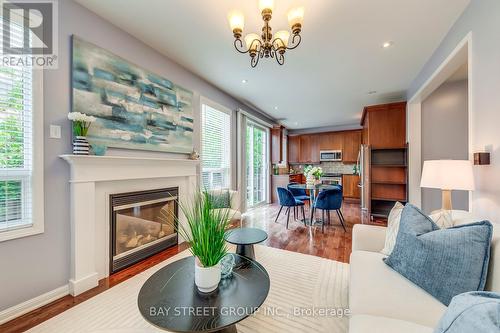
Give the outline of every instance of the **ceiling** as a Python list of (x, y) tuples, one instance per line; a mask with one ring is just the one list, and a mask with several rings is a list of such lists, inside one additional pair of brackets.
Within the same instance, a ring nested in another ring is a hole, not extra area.
[[(227, 22), (227, 13), (233, 9), (240, 9), (245, 15), (245, 33), (259, 32), (262, 26), (257, 0), (105, 0), (75, 0), (81, 4), (246, 104), (251, 105), (273, 117), (292, 129), (347, 125), (359, 123), (363, 106), (404, 99), (407, 88), (470, 1), (462, 0), (276, 0), (271, 25), (274, 31), (288, 28), (286, 16), (289, 9), (298, 5), (306, 7), (301, 46), (287, 52), (285, 66), (280, 66), (272, 59), (262, 59), (257, 68), (251, 69), (248, 55), (239, 54), (233, 47), (233, 37)], [(393, 41), (394, 45), (385, 49), (380, 46), (387, 41)]]

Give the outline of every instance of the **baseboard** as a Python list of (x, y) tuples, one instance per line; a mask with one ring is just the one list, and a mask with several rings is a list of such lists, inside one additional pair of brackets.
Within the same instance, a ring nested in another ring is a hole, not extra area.
[(2, 324), (18, 317), (31, 311), (41, 307), (54, 301), (69, 294), (69, 285), (65, 285), (58, 288), (31, 299), (19, 304), (6, 309), (0, 312), (0, 324)]
[(97, 286), (98, 286), (98, 274), (99, 273), (95, 272), (77, 280), (73, 279), (69, 279), (69, 292), (72, 296), (76, 296), (84, 292)]

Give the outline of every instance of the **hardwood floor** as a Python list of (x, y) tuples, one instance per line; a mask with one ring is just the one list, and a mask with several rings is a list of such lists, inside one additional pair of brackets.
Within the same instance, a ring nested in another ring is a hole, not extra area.
[[(346, 233), (343, 229), (335, 213), (331, 213), (331, 224), (325, 226), (325, 232), (321, 232), (321, 226), (305, 227), (301, 221), (295, 220), (291, 217), (288, 231), (286, 227), (286, 215), (282, 213), (276, 224), (274, 221), (279, 209), (278, 205), (268, 205), (253, 209), (246, 213), (241, 224), (246, 227), (257, 227), (266, 231), (270, 237), (262, 244), (272, 247), (322, 257), (347, 263), (351, 252), (352, 226), (361, 222), (359, 203), (345, 202), (342, 209), (346, 222)], [(153, 256), (146, 260), (123, 270), (109, 277), (99, 281), (99, 286), (88, 291), (76, 297), (66, 296), (62, 298), (4, 324), (0, 325), (0, 333), (14, 333), (23, 332), (89, 299), (151, 267), (165, 260), (186, 249), (188, 245), (184, 243)]]
[[(335, 212), (331, 212), (331, 225), (325, 225), (324, 234), (321, 230), (321, 225), (317, 224), (312, 227), (305, 227), (302, 221), (292, 219), (293, 213), (290, 214), (289, 230), (286, 229), (286, 216), (283, 211), (278, 219), (277, 223), (273, 223), (279, 210), (279, 205), (268, 205), (250, 210), (245, 216), (242, 223), (243, 227), (256, 227), (265, 230), (268, 234), (268, 239), (261, 244), (281, 249), (317, 256), (348, 263), (351, 251), (352, 229), (353, 225), (361, 222), (360, 215), (360, 208), (359, 204), (351, 203), (344, 203), (342, 210), (346, 221), (346, 231), (345, 233)], [(321, 213), (318, 212), (317, 216), (321, 218)], [(308, 214), (308, 209), (306, 209), (306, 217)], [(302, 215), (300, 212), (299, 216), (301, 219)]]

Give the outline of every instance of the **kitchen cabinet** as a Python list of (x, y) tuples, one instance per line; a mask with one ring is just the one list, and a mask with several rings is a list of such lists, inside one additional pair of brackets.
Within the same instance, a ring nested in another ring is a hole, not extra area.
[(318, 134), (319, 136), (319, 149), (322, 150), (342, 150), (343, 148), (343, 132), (329, 132), (327, 133), (322, 133)]
[(304, 184), (305, 182), (305, 176), (302, 174), (291, 174), (290, 173), (289, 178), (290, 183), (295, 183)]
[(273, 164), (277, 164), (281, 163), (284, 159), (283, 152), (283, 144), (284, 146), (283, 133), (284, 127), (280, 126), (281, 127), (276, 127), (271, 129), (271, 161)]
[(356, 163), (357, 161), (361, 143), (361, 139), (362, 133), (359, 129), (355, 131), (349, 131), (343, 132), (343, 136), (342, 163)]
[(289, 136), (288, 139), (288, 162), (291, 163), (299, 163), (300, 161), (300, 136)]
[(363, 127), (363, 143), (369, 147), (365, 155), (365, 160), (369, 161), (369, 165), (364, 167), (368, 172), (364, 182), (365, 189), (362, 193), (366, 193), (365, 207), (368, 208), (368, 216), (379, 218), (387, 218), (389, 213), (396, 201), (407, 202), (408, 198), (408, 149), (406, 143), (406, 102), (385, 104), (364, 107), (361, 123)]
[(319, 135), (315, 134), (306, 134), (300, 136), (300, 145), (299, 162), (304, 163), (320, 163), (319, 148)]
[(358, 175), (351, 175), (345, 174), (347, 175), (343, 175), (342, 185), (343, 191), (343, 195), (345, 198), (356, 199), (360, 199), (360, 189), (358, 185), (360, 181), (360, 176)]
[(384, 149), (397, 148), (406, 148), (406, 102), (400, 102), (398, 103), (394, 103), (364, 107), (361, 123), (364, 132), (363, 143), (369, 145), (373, 148), (380, 148)]

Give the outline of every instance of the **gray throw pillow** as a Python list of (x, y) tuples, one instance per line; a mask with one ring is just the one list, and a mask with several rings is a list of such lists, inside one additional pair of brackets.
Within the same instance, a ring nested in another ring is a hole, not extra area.
[(493, 227), (489, 221), (484, 221), (445, 229), (441, 229), (427, 216), (415, 206), (407, 204), (403, 210), (395, 247), (390, 256), (384, 259), (385, 263), (399, 273), (426, 291), (447, 306), (453, 297), (464, 292), (484, 290), (488, 268), (491, 240)]
[(487, 332), (500, 332), (500, 294), (492, 292), (469, 292), (454, 297), (451, 302), (448, 308), (435, 329), (434, 333), (440, 333)]

